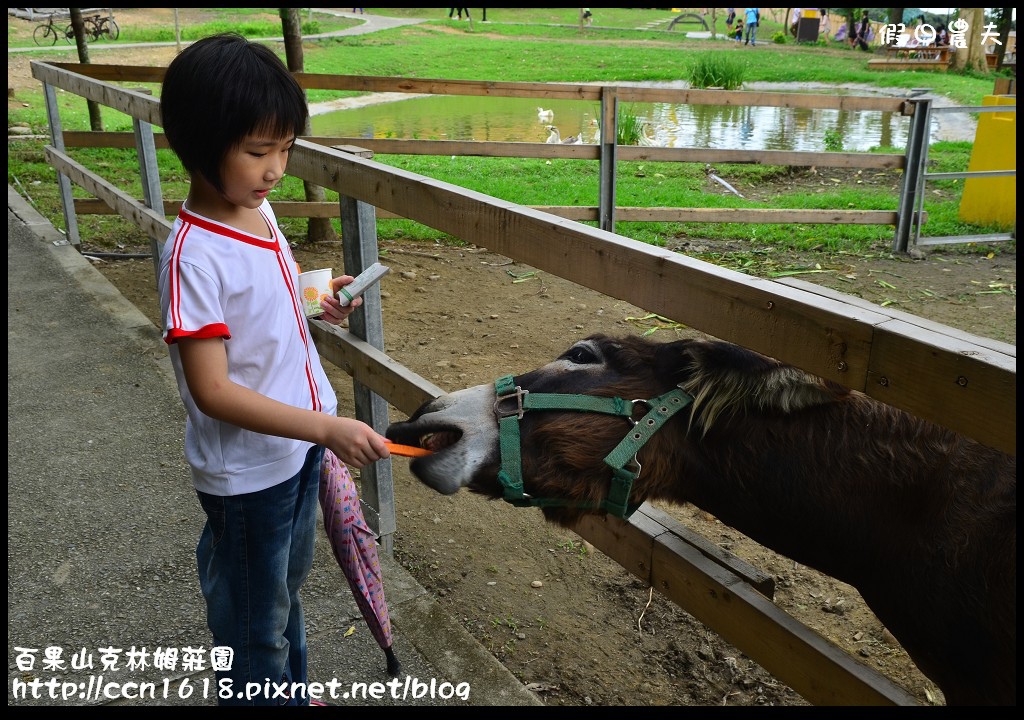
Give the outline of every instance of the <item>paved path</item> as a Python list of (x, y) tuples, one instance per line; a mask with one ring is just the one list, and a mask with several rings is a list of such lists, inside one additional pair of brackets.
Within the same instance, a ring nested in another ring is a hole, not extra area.
[[(363, 13), (354, 13), (335, 9), (313, 8), (313, 12), (360, 20), (362, 24), (348, 28), (324, 33), (304, 36), (305, 39), (316, 39), (329, 37), (364, 34), (387, 29), (426, 22), (428, 18), (396, 18)], [(89, 52), (119, 49), (145, 47), (166, 47), (178, 45), (173, 41), (166, 42), (138, 43), (110, 43), (98, 42), (89, 44)], [(53, 52), (63, 50), (70, 52), (77, 52), (73, 45), (61, 46), (8, 48), (8, 53)], [(283, 37), (260, 38), (259, 40), (283, 42)], [(183, 42), (185, 46), (191, 43)]]

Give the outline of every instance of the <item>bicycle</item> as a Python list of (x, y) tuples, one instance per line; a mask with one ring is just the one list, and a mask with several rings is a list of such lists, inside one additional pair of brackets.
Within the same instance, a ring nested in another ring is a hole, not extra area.
[(112, 16), (107, 16), (98, 14), (83, 18), (86, 33), (95, 41), (106, 37), (113, 41), (119, 37), (119, 28)]
[(60, 27), (54, 23), (55, 15), (49, 15), (46, 22), (36, 27), (33, 33), (33, 39), (36, 44), (42, 46), (56, 44), (57, 40), (62, 37), (66, 42), (70, 44), (74, 42), (74, 35), (73, 30), (70, 24), (63, 28)]

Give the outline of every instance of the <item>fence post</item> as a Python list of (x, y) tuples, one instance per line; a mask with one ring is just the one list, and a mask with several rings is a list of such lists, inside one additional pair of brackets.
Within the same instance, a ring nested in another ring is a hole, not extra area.
[(912, 232), (916, 238), (919, 234), (920, 214), (917, 201), (923, 190), (924, 173), (930, 130), (931, 99), (909, 100), (916, 105), (911, 120), (911, 125), (907, 144), (904, 174), (898, 208), (897, 227), (893, 245), (893, 252), (907, 252)]
[(601, 98), (599, 192), (599, 228), (609, 232), (614, 232), (615, 221), (617, 160), (616, 156), (617, 138), (617, 87), (603, 87)]
[[(153, 128), (152, 124), (137, 118), (133, 118), (133, 126), (144, 201), (148, 207), (165, 215), (155, 143)], [(164, 242), (151, 237), (150, 244), (156, 275), (159, 278), (159, 266)], [(145, 94), (151, 94), (148, 88), (136, 90)]]
[[(57, 170), (57, 177), (61, 198), (66, 231), (65, 236), (68, 243), (80, 249), (81, 241), (73, 200), (71, 179)], [(63, 136), (62, 125), (54, 87), (48, 83), (43, 82), (43, 86), (52, 146), (61, 153), (66, 152)]]
[[(339, 195), (345, 274), (357, 275), (379, 259), (376, 224), (376, 210), (374, 206), (347, 196)], [(372, 511), (363, 513), (368, 524), (379, 537), (379, 545), (389, 556), (393, 555), (393, 536), (396, 526), (392, 464), (390, 458), (362, 467), (360, 478), (360, 495), (363, 508)], [(380, 287), (378, 283), (370, 287), (363, 295), (363, 304), (349, 316), (349, 331), (379, 350), (384, 350)], [(356, 418), (365, 422), (380, 434), (384, 434), (389, 423), (388, 405), (385, 399), (374, 393), (357, 381), (353, 380), (353, 389)], [(352, 151), (347, 145), (336, 149)]]

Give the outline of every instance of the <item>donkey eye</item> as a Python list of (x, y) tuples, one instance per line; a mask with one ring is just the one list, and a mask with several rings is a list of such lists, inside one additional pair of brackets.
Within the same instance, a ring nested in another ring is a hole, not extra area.
[(565, 353), (564, 357), (572, 362), (579, 364), (593, 364), (598, 362), (598, 358), (588, 346), (576, 346), (570, 349)]

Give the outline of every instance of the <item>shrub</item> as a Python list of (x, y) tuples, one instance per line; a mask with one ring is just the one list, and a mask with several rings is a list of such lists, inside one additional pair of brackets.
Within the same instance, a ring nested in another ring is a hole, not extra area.
[(824, 132), (824, 145), (827, 152), (843, 152), (843, 141), (842, 134), (838, 131), (833, 129), (829, 129)]
[(776, 31), (772, 36), (773, 43), (778, 44), (787, 44), (787, 38), (785, 32), (781, 31)]
[(641, 117), (636, 115), (630, 110), (620, 110), (617, 125), (617, 135), (616, 142), (620, 145), (639, 145), (641, 139), (644, 135), (645, 120)]
[(701, 88), (720, 87), (727, 90), (734, 90), (742, 87), (745, 70), (745, 64), (730, 54), (720, 53), (710, 53), (699, 57), (687, 68), (687, 78), (692, 88)]

